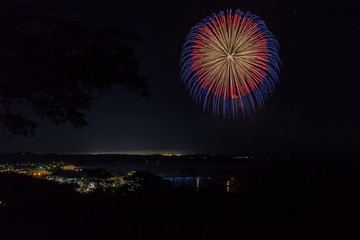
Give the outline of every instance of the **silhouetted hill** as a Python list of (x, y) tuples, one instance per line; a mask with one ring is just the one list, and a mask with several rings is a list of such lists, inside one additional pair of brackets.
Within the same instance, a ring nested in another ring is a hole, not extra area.
[(237, 174), (246, 186), (236, 193), (227, 193), (225, 189), (211, 188), (199, 192), (188, 188), (154, 188), (160, 178), (144, 173), (142, 179), (150, 179), (145, 187), (136, 192), (116, 195), (98, 192), (90, 195), (80, 195), (65, 185), (60, 185), (20, 175), (0, 174), (0, 200), (7, 204), (0, 207), (0, 239), (109, 239), (120, 238), (143, 239), (257, 239), (317, 239), (359, 239), (360, 213), (358, 190), (360, 186), (360, 178), (357, 169), (346, 164), (309, 164), (279, 163), (266, 167), (254, 169), (245, 176), (241, 171)]

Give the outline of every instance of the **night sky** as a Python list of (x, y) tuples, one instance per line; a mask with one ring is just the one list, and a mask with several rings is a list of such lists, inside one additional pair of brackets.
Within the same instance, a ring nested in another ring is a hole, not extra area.
[[(71, 11), (66, 13), (67, 17), (81, 20), (87, 24), (103, 26), (121, 26), (124, 30), (141, 36), (144, 42), (134, 44), (137, 57), (140, 62), (141, 75), (149, 77), (150, 99), (142, 98), (130, 92), (114, 89), (112, 94), (93, 104), (92, 110), (88, 112), (88, 126), (81, 130), (75, 130), (69, 123), (58, 127), (45, 120), (40, 123), (35, 137), (11, 137), (6, 145), (2, 144), (0, 150), (4, 152), (27, 151), (41, 153), (162, 153), (170, 152), (185, 153), (233, 154), (300, 153), (337, 153), (341, 152), (360, 153), (359, 77), (358, 58), (359, 27), (358, 20), (359, 9), (355, 2), (337, 1), (279, 1), (273, 0), (229, 1), (223, 0), (207, 1), (121, 1), (100, 0), (96, 1), (71, 1)], [(280, 43), (280, 57), (282, 61), (280, 80), (274, 95), (266, 102), (265, 106), (245, 118), (226, 120), (213, 116), (210, 112), (203, 112), (190, 98), (179, 78), (179, 60), (182, 46), (191, 28), (210, 14), (231, 8), (254, 13), (260, 17)]]

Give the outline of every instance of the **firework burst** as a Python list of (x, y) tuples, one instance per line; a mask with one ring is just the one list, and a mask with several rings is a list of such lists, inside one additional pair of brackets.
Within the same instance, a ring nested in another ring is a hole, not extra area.
[(278, 54), (279, 44), (260, 18), (249, 12), (245, 13), (239, 10), (233, 11), (229, 10), (225, 13), (221, 11), (218, 15), (214, 14), (196, 25), (191, 31), (183, 48), (181, 59), (181, 78), (186, 85), (191, 95), (197, 103), (202, 106), (203, 110), (210, 109), (216, 115), (221, 115), (225, 118), (238, 116), (240, 112), (245, 116), (264, 104), (265, 100), (271, 96), (278, 81), (278, 77), (280, 60)]

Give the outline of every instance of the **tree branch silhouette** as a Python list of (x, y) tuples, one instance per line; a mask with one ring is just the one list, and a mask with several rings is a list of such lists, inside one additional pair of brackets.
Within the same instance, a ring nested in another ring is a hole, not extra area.
[(37, 123), (18, 111), (19, 106), (24, 106), (42, 119), (48, 119), (57, 125), (67, 122), (71, 123), (75, 128), (81, 128), (87, 125), (85, 110), (91, 110), (92, 103), (104, 94), (109, 94), (112, 87), (119, 86), (136, 94), (143, 97), (149, 97), (147, 78), (139, 76), (139, 65), (129, 41), (139, 41), (139, 36), (126, 34), (116, 27), (95, 29), (80, 22), (67, 20), (57, 12), (54, 5), (48, 5), (42, 1), (23, 6), (8, 1), (0, 13), (0, 68), (0, 123), (3, 128), (2, 135), (34, 135)]

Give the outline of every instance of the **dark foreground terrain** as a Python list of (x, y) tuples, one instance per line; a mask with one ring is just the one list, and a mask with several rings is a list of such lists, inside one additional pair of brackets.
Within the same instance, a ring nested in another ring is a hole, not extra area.
[(243, 180), (237, 192), (227, 192), (221, 188), (209, 188), (199, 192), (190, 188), (175, 188), (171, 184), (158, 182), (147, 184), (137, 192), (97, 193), (82, 195), (74, 191), (72, 187), (21, 175), (5, 173), (0, 174), (0, 232), (0, 239), (136, 239), (274, 239), (360, 239), (360, 212), (358, 192), (360, 191), (360, 179), (356, 169), (346, 164), (275, 164), (264, 169), (254, 171), (254, 176)]

